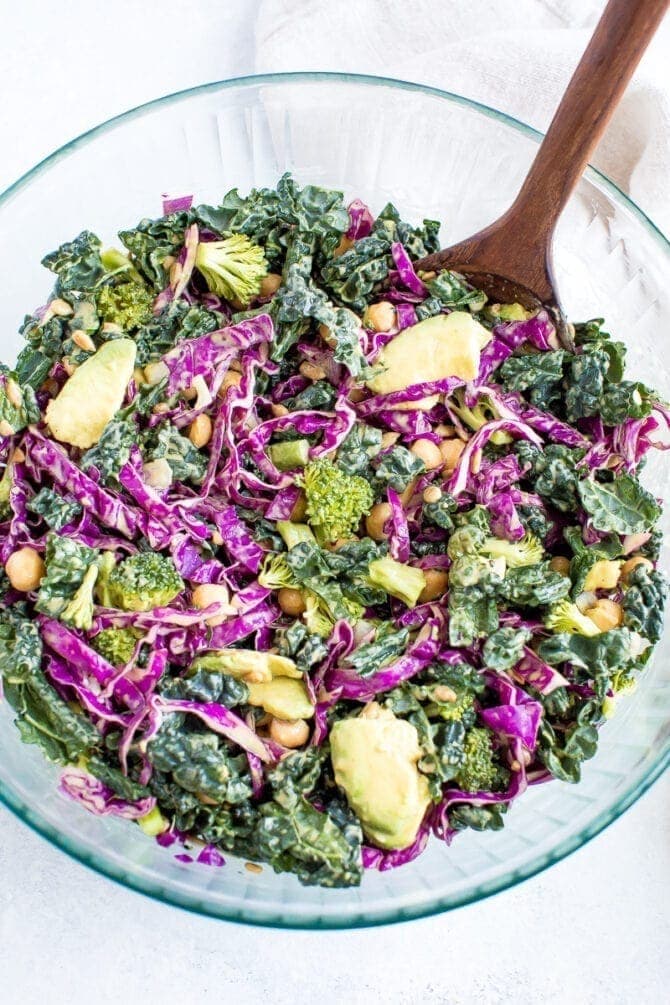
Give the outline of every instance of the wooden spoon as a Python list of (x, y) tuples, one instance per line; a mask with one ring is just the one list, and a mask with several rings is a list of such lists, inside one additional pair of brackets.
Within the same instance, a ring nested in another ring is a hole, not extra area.
[(610, 0), (572, 77), (518, 195), (510, 208), (494, 223), (458, 244), (425, 257), (415, 265), (425, 271), (449, 268), (463, 274), (497, 302), (519, 302), (529, 310), (544, 305), (552, 312), (564, 341), (567, 337), (565, 322), (553, 275), (552, 246), (554, 230), (558, 219), (589, 160), (642, 55), (668, 8), (670, 0)]

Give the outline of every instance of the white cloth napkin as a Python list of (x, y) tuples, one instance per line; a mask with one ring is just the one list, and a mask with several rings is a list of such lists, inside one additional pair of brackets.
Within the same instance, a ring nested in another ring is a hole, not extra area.
[[(452, 91), (499, 109), (544, 131), (605, 5), (603, 0), (262, 0), (256, 27), (256, 72), (299, 70), (333, 70), (375, 74), (420, 82)], [(648, 49), (594, 156), (592, 162), (626, 192), (666, 234), (670, 234), (670, 15)]]

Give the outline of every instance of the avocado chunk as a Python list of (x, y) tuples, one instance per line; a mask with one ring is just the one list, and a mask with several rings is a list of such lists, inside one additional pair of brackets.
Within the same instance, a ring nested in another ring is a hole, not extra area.
[(438, 315), (424, 320), (403, 330), (383, 348), (376, 362), (383, 370), (366, 383), (375, 394), (388, 394), (416, 384), (455, 376), (466, 381), (473, 380), (478, 374), (481, 348), (491, 339), (491, 333), (465, 311), (455, 311), (447, 315)]
[(288, 720), (307, 719), (313, 717), (314, 709), (309, 699), (304, 681), (286, 677), (278, 677), (270, 681), (261, 683), (248, 683), (248, 700), (251, 705), (261, 707), (268, 713), (282, 720)]
[(417, 730), (412, 724), (395, 716), (392, 711), (371, 703), (359, 717), (340, 720), (333, 725), (330, 735), (331, 756), (336, 782), (344, 791), (350, 806), (360, 819), (364, 834), (379, 847), (390, 850), (406, 848), (414, 840), (430, 802), (427, 779), (418, 771), (418, 762), (422, 755)]
[(47, 404), (46, 420), (55, 438), (60, 441), (86, 450), (97, 443), (107, 425), (122, 405), (126, 390), (133, 375), (136, 353), (135, 343), (130, 339), (116, 339), (106, 343), (76, 369), (66, 382), (57, 397)]
[(196, 658), (191, 665), (192, 672), (202, 669), (212, 672), (220, 672), (247, 682), (264, 683), (269, 682), (276, 677), (294, 678), (301, 679), (303, 675), (292, 659), (268, 652), (232, 648), (230, 649), (216, 650)]

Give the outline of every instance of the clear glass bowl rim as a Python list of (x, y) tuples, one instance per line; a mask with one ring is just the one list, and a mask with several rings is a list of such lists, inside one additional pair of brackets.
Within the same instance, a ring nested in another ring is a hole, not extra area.
[[(176, 906), (196, 914), (255, 926), (285, 929), (297, 928), (317, 930), (372, 927), (432, 916), (475, 902), (512, 887), (557, 863), (598, 835), (639, 799), (670, 765), (670, 739), (661, 749), (644, 777), (630, 786), (611, 807), (579, 832), (556, 846), (550, 853), (539, 855), (521, 867), (484, 886), (477, 887), (454, 899), (437, 898), (414, 912), (388, 910), (368, 919), (358, 916), (353, 924), (338, 918), (307, 922), (282, 915), (268, 916), (267, 920), (245, 918), (232, 907), (204, 904), (199, 898), (168, 890), (158, 882), (136, 879), (125, 870), (86, 852), (40, 817), (39, 813), (0, 784), (0, 802), (36, 833), (80, 863), (121, 885), (165, 904)], [(210, 92), (268, 84), (290, 84), (326, 81), (395, 88), (441, 98), (453, 104), (471, 109), (514, 129), (529, 139), (540, 141), (544, 134), (520, 120), (487, 105), (438, 88), (383, 76), (319, 71), (298, 71), (243, 76), (204, 84), (172, 93), (142, 104), (113, 117), (77, 136), (44, 158), (0, 194), (0, 210), (16, 195), (63, 158), (100, 135), (162, 107)], [(638, 205), (603, 173), (589, 165), (585, 173), (586, 178), (594, 179), (641, 222), (666, 256), (670, 257), (670, 241)]]

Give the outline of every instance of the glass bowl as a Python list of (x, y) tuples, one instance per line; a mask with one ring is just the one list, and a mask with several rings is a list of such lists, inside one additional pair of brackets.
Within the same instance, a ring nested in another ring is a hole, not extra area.
[[(1, 359), (12, 359), (20, 343), (16, 331), (26, 311), (44, 302), (52, 283), (39, 262), (42, 255), (87, 227), (111, 242), (117, 230), (160, 212), (160, 194), (195, 193), (198, 201), (216, 202), (228, 188), (273, 185), (285, 170), (301, 181), (337, 187), (378, 209), (391, 199), (408, 220), (442, 219), (444, 243), (452, 243), (493, 220), (510, 204), (535, 153), (541, 135), (501, 113), (436, 89), (386, 79), (322, 73), (300, 73), (246, 78), (207, 85), (160, 99), (113, 119), (64, 146), (23, 177), (0, 198), (0, 274), (9, 278), (0, 300)], [(448, 910), (502, 890), (546, 868), (589, 840), (630, 806), (662, 772), (670, 757), (670, 667), (667, 634), (640, 687), (603, 729), (598, 755), (586, 765), (579, 786), (554, 782), (531, 789), (512, 808), (501, 833), (461, 833), (449, 849), (435, 840), (417, 861), (394, 872), (367, 874), (360, 889), (328, 890), (301, 887), (291, 875), (253, 874), (232, 857), (222, 869), (183, 863), (127, 822), (93, 817), (56, 792), (57, 769), (45, 763), (38, 749), (21, 744), (7, 705), (0, 706), (0, 799), (26, 823), (79, 861), (133, 889), (202, 914), (263, 925), (322, 928), (352, 927), (394, 922)], [(628, 343), (631, 372), (670, 397), (669, 353), (658, 350), (670, 320), (669, 245), (650, 221), (607, 178), (588, 170), (562, 218), (556, 241), (556, 274), (568, 313), (576, 320), (605, 315), (614, 334)], [(667, 471), (659, 454), (648, 464), (646, 484), (667, 497)]]

